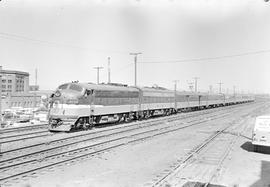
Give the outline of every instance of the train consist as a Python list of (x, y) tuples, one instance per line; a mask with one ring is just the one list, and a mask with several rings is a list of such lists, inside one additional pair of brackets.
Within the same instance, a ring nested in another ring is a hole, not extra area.
[(254, 101), (254, 97), (247, 95), (234, 95), (214, 94), (202, 93), (182, 92), (174, 91), (159, 87), (131, 87), (126, 85), (116, 84), (103, 84), (81, 83), (75, 83), (73, 82), (60, 85), (51, 97), (51, 100), (49, 116), (49, 131), (69, 131), (75, 129), (88, 129), (98, 124), (123, 122), (122, 121), (128, 122), (132, 120), (149, 118), (153, 116), (164, 115), (169, 115), (183, 111), (200, 109), (244, 103)]

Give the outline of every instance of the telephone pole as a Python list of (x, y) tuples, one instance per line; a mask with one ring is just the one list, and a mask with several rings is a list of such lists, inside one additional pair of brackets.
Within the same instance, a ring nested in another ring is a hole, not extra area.
[(36, 91), (37, 87), (37, 67), (35, 70), (35, 83), (34, 96), (34, 109), (36, 107), (37, 103), (37, 92), (36, 94), (37, 90)]
[(209, 85), (209, 93), (211, 94), (213, 91), (213, 86), (211, 85)]
[(111, 83), (110, 70), (110, 57), (108, 57), (108, 83)]
[(221, 85), (224, 83), (220, 82), (216, 84), (219, 84), (219, 92), (221, 95)]
[[(0, 128), (2, 124), (2, 66), (0, 66)], [(1, 146), (0, 148), (0, 153), (1, 151)]]
[(181, 82), (178, 80), (173, 80), (174, 84), (174, 90), (176, 93), (177, 89), (177, 83)]
[(198, 77), (194, 77), (195, 83), (195, 93), (197, 93), (197, 80), (200, 78)]
[(137, 86), (137, 56), (143, 53), (139, 52), (136, 52), (138, 53), (130, 53), (130, 55), (134, 55), (134, 59), (135, 71), (135, 80), (133, 81), (135, 81), (134, 85)]
[(174, 84), (174, 96), (175, 102), (174, 100), (175, 104), (175, 109), (177, 112), (177, 97), (176, 99), (177, 93), (177, 82), (178, 84), (179, 80), (173, 80)]
[(193, 91), (194, 83), (193, 82), (189, 82), (187, 79), (188, 88), (189, 88), (192, 93)]
[(100, 66), (96, 66), (98, 67), (94, 67), (94, 69), (97, 69), (97, 84), (99, 84), (99, 70), (104, 68)]

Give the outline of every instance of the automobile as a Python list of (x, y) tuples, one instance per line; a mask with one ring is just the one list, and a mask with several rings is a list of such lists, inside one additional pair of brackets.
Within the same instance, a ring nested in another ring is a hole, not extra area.
[(256, 117), (255, 123), (252, 135), (252, 142), (254, 149), (255, 152), (257, 152), (260, 146), (265, 146), (269, 147), (270, 145), (270, 115), (262, 115), (264, 116), (260, 116)]
[(48, 111), (45, 111), (41, 110), (39, 111), (35, 111), (33, 115), (33, 119), (31, 120), (30, 121), (31, 124), (35, 124), (48, 123)]

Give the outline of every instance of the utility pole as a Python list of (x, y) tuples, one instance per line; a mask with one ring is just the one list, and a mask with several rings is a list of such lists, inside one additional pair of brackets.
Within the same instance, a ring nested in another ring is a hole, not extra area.
[(177, 82), (178, 84), (179, 80), (173, 80), (174, 84), (174, 93), (175, 105), (175, 109), (177, 112), (177, 97), (176, 99), (177, 93)]
[[(0, 66), (0, 128), (2, 124), (2, 66)], [(0, 155), (1, 153), (1, 146), (0, 148)]]
[(211, 90), (213, 90), (213, 86), (211, 85), (209, 85), (209, 92), (210, 94), (214, 91)]
[(178, 80), (173, 80), (174, 84), (174, 90), (176, 93), (177, 89), (177, 83), (181, 82)]
[(139, 52), (136, 52), (138, 53), (130, 53), (130, 55), (134, 55), (134, 59), (135, 71), (135, 80), (133, 81), (135, 81), (134, 85), (137, 86), (137, 56), (143, 53)]
[(194, 85), (193, 87), (194, 83), (192, 82), (187, 81), (188, 86), (191, 92), (193, 92), (193, 89)]
[(233, 86), (233, 94), (235, 98), (236, 92), (236, 86)]
[(97, 84), (99, 84), (99, 70), (104, 68), (100, 66), (96, 66), (98, 67), (94, 67), (94, 69), (97, 69)]
[(195, 93), (197, 93), (197, 80), (200, 78), (198, 77), (194, 77), (195, 83)]
[(36, 88), (37, 90), (37, 67), (35, 70), (35, 83), (34, 96), (34, 109), (36, 107), (37, 103), (37, 96), (36, 98), (37, 94), (36, 92), (37, 92)]
[(220, 82), (216, 84), (219, 84), (219, 92), (221, 95), (221, 85), (224, 83)]
[(110, 57), (108, 57), (108, 83), (111, 83), (110, 72)]

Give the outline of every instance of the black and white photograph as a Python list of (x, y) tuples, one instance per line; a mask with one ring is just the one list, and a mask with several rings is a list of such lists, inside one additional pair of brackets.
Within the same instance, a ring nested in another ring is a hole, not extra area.
[(18, 0), (0, 0), (0, 187), (270, 187), (270, 2), (266, 0)]

